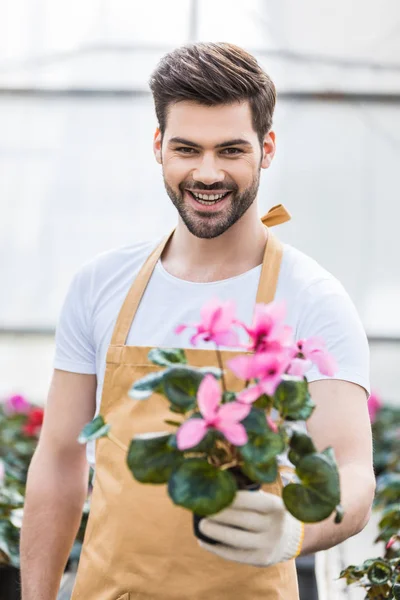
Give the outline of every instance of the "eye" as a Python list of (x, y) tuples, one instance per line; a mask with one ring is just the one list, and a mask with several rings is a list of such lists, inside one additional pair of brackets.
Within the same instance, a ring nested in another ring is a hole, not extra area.
[(228, 155), (232, 155), (232, 156), (240, 154), (244, 152), (240, 149), (238, 148), (227, 148), (223, 150), (222, 153), (226, 153)]
[(193, 148), (187, 147), (180, 147), (175, 149), (176, 152), (179, 152), (183, 154), (191, 154), (196, 152), (197, 151)]

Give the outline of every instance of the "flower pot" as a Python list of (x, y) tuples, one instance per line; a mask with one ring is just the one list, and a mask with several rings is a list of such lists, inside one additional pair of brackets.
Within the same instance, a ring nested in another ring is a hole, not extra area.
[[(234, 467), (229, 470), (235, 478), (238, 486), (238, 490), (256, 491), (261, 488), (261, 484), (253, 481), (249, 478), (237, 467)], [(193, 512), (193, 527), (195, 536), (199, 539), (209, 544), (216, 545), (221, 543), (201, 533), (199, 526), (200, 522), (204, 517), (198, 515)]]
[(18, 568), (8, 565), (0, 564), (0, 600), (21, 600), (20, 570)]

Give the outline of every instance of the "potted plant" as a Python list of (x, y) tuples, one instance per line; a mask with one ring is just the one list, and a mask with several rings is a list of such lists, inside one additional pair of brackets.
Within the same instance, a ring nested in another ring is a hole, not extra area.
[[(252, 325), (248, 326), (236, 319), (234, 303), (212, 300), (201, 309), (201, 322), (193, 325), (179, 325), (177, 333), (193, 326), (192, 345), (201, 339), (214, 344), (219, 367), (197, 368), (189, 365), (184, 350), (159, 348), (150, 350), (149, 358), (154, 365), (154, 371), (134, 383), (129, 393), (131, 398), (145, 402), (152, 394), (161, 394), (169, 404), (172, 418), (165, 421), (174, 431), (137, 435), (131, 441), (126, 458), (127, 464), (134, 478), (146, 484), (167, 484), (169, 496), (174, 503), (193, 512), (195, 520), (218, 512), (231, 504), (238, 489), (251, 485), (256, 486), (274, 482), (278, 475), (278, 455), (287, 449), (289, 458), (295, 468), (295, 480), (284, 487), (282, 497), (287, 510), (296, 518), (304, 522), (316, 522), (327, 518), (335, 511), (335, 522), (339, 523), (344, 515), (340, 502), (339, 474), (332, 447), (318, 452), (310, 436), (297, 429), (293, 421), (309, 419), (315, 407), (309, 394), (305, 373), (314, 362), (324, 374), (333, 375), (336, 367), (334, 359), (327, 353), (323, 340), (315, 338), (295, 341), (291, 329), (284, 324), (285, 305), (275, 302), (257, 305)], [(86, 425), (79, 437), (80, 443), (113, 434), (101, 414)], [(225, 376), (228, 368), (244, 383), (239, 392), (228, 389)], [(222, 364), (221, 347), (243, 347), (243, 353)], [(239, 343), (239, 329), (244, 330), (249, 342), (244, 345)], [(273, 408), (278, 416), (273, 418)]]
[(391, 599), (400, 600), (400, 450), (400, 408), (383, 404), (377, 394), (372, 394), (369, 399), (368, 404), (374, 442), (374, 468), (377, 479), (376, 491), (373, 506), (374, 510), (380, 510), (379, 533), (373, 543), (385, 542), (383, 556), (367, 559), (360, 565), (350, 565), (345, 569), (341, 571), (339, 578), (345, 578), (347, 585), (357, 584), (366, 591), (366, 599), (382, 600)]
[[(30, 403), (23, 396), (15, 395), (0, 402), (0, 600), (20, 600), (20, 555), (19, 551), (20, 537), (28, 471), (30, 463), (38, 442), (42, 425), (44, 412), (42, 408)], [(71, 554), (71, 559), (77, 559), (83, 539), (89, 509), (88, 502), (85, 507), (79, 532)]]

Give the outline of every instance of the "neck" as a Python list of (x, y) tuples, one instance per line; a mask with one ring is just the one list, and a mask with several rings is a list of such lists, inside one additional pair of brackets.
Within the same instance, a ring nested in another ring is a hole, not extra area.
[(253, 268), (262, 263), (268, 231), (261, 221), (257, 214), (256, 202), (254, 203), (239, 221), (218, 237), (211, 239), (198, 238), (191, 233), (180, 218), (177, 227), (162, 256), (163, 267), (171, 274), (181, 279), (196, 282), (209, 282), (216, 281), (239, 275)]

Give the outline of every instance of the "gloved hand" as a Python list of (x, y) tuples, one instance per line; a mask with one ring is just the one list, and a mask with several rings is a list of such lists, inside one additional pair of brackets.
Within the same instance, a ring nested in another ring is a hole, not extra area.
[(234, 501), (229, 507), (216, 514), (201, 520), (199, 527), (202, 533), (221, 543), (215, 546), (199, 541), (201, 547), (225, 559), (261, 567), (265, 567), (294, 558), (300, 554), (304, 536), (304, 523), (294, 518), (287, 510), (281, 498), (273, 494), (260, 491), (238, 491)]

